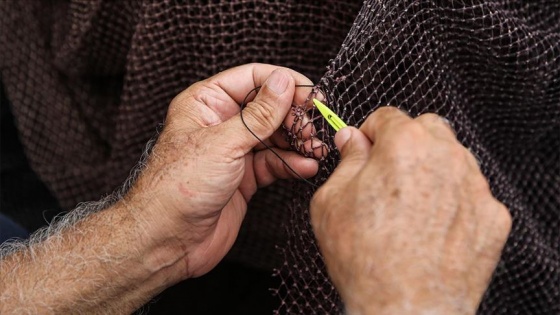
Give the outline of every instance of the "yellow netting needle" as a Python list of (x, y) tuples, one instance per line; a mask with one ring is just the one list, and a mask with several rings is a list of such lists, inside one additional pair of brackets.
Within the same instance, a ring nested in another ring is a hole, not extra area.
[(343, 128), (348, 126), (331, 110), (328, 107), (318, 100), (314, 98), (313, 101), (315, 105), (319, 110), (320, 112), (327, 121), (335, 130), (335, 131), (339, 131), (342, 127)]

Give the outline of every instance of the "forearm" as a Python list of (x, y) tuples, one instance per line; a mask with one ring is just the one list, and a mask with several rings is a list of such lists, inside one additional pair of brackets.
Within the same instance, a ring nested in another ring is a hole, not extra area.
[(161, 228), (146, 220), (147, 210), (126, 206), (121, 202), (105, 210), (90, 215), (78, 222), (53, 233), (41, 242), (29, 245), (0, 260), (0, 313), (75, 313), (130, 313), (142, 305), (152, 297), (177, 280), (185, 273), (186, 261), (176, 254), (185, 250), (173, 239), (164, 239), (160, 232)]

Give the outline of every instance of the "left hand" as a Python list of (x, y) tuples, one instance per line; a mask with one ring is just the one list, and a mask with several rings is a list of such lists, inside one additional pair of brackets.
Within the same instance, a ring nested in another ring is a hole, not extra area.
[(228, 70), (193, 85), (178, 95), (170, 104), (164, 129), (157, 142), (143, 172), (126, 199), (143, 209), (156, 209), (148, 216), (158, 230), (170, 237), (179, 239), (187, 267), (183, 278), (200, 276), (212, 269), (225, 255), (233, 245), (246, 212), (248, 202), (259, 187), (268, 185), (280, 178), (294, 178), (294, 174), (283, 165), (281, 161), (268, 150), (262, 150), (257, 139), (250, 133), (240, 119), (240, 104), (248, 92), (258, 86), (263, 86), (243, 111), (243, 118), (251, 130), (275, 149), (294, 170), (306, 178), (312, 176), (317, 172), (318, 166), (316, 161), (287, 150), (289, 146), (278, 129), (282, 123), (289, 126), (294, 123), (292, 115), (287, 115), (293, 103), (303, 104), (310, 93), (310, 88), (295, 88), (295, 84), (311, 84), (310, 80), (295, 71), (266, 64), (250, 64)]

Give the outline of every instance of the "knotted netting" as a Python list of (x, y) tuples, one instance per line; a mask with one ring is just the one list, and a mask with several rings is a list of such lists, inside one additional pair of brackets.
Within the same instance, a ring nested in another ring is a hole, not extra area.
[[(449, 119), (459, 139), (478, 159), (496, 197), (508, 206), (513, 216), (513, 228), (496, 273), (479, 309), (480, 314), (559, 314), (560, 110), (560, 5), (559, 1), (470, 0), (456, 1), (414, 0), (322, 1), (295, 0), (197, 1), (154, 0), (130, 1), (78, 0), (60, 1), (0, 1), (0, 72), (29, 162), (64, 207), (70, 209), (79, 201), (98, 199), (124, 181), (142, 153), (143, 147), (163, 118), (169, 101), (187, 86), (227, 68), (250, 62), (265, 62), (294, 68), (316, 81), (326, 97), (326, 103), (350, 125), (359, 126), (375, 108), (389, 104), (405, 109), (413, 116), (432, 111)], [(276, 267), (283, 286), (273, 289), (282, 301), (278, 313), (335, 314), (344, 308), (326, 273), (309, 222), (308, 206), (314, 187), (292, 182), (269, 187), (255, 196), (237, 243), (228, 258), (259, 266)], [(334, 132), (314, 111), (310, 112), (317, 139), (325, 143), (330, 152), (321, 162), (320, 172), (313, 180), (318, 186), (326, 180), (340, 159), (332, 143)]]
[[(479, 309), (480, 314), (557, 314), (560, 310), (559, 290), (560, 136), (560, 2), (484, 1), (365, 1), (336, 57), (331, 62), (318, 87), (326, 94), (328, 106), (351, 125), (358, 126), (377, 108), (389, 104), (408, 111), (412, 117), (425, 113), (437, 113), (450, 121), (459, 139), (478, 159), (496, 197), (509, 207), (514, 220), (512, 232), (495, 275)], [(294, 198), (292, 215), (288, 229), (290, 237), (289, 245), (284, 251), (286, 262), (277, 272), (285, 281), (278, 293), (283, 299), (279, 313), (337, 313), (343, 310), (343, 305), (329, 280), (311, 230), (308, 203), (314, 192), (313, 186), (302, 184)], [(317, 111), (310, 111), (310, 120), (317, 128), (316, 137), (326, 143), (330, 150), (315, 181), (318, 186), (327, 179), (339, 160), (332, 141), (334, 133)]]

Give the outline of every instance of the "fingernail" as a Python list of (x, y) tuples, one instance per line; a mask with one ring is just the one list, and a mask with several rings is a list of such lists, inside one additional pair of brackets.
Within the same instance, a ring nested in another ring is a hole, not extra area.
[(350, 128), (342, 128), (336, 133), (335, 138), (335, 144), (337, 147), (339, 151), (340, 151), (343, 146), (348, 142), (351, 136), (351, 132)]
[(267, 87), (277, 94), (281, 94), (286, 91), (287, 87), (288, 87), (289, 79), (288, 75), (284, 72), (279, 70), (274, 70), (267, 80), (266, 83)]

